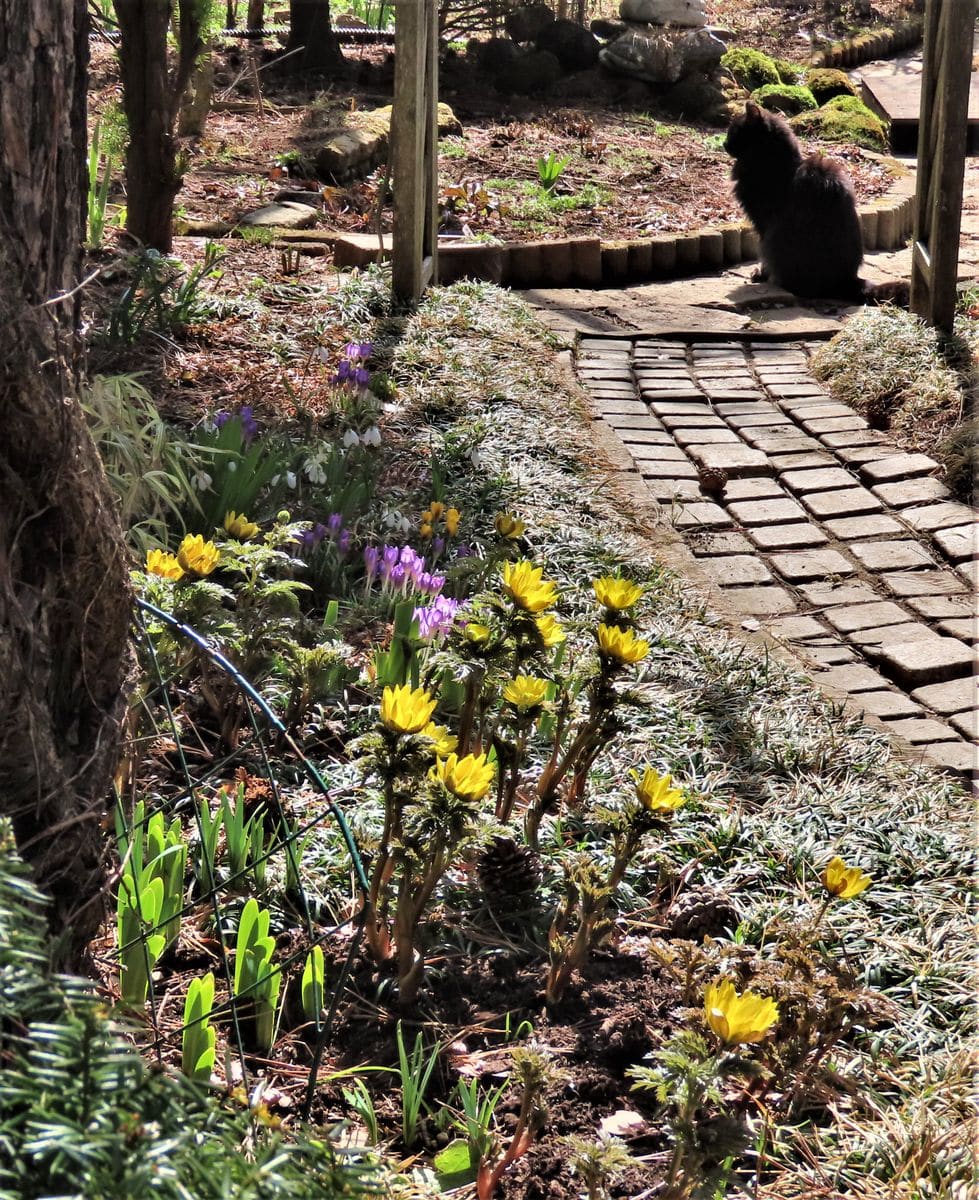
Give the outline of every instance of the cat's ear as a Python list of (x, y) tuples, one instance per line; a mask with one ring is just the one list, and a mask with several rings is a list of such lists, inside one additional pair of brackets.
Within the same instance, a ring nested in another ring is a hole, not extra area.
[(749, 99), (746, 103), (745, 108), (745, 115), (750, 118), (755, 119), (761, 116), (761, 111), (758, 105), (753, 101)]

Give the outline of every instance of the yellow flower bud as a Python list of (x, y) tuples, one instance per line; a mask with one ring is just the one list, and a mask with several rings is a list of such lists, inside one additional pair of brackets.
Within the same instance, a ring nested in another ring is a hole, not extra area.
[(244, 541), (256, 535), (259, 531), (259, 525), (250, 521), (243, 513), (239, 514), (231, 509), (225, 516), (223, 525), (225, 530), (231, 537)]
[(598, 625), (597, 636), (601, 655), (624, 664), (634, 664), (648, 656), (650, 646), (648, 641), (637, 638), (631, 630), (625, 630), (613, 625), (603, 624)]
[(503, 582), (504, 590), (519, 608), (535, 614), (554, 605), (558, 597), (556, 583), (542, 581), (543, 568), (537, 568), (529, 561), (524, 560), (513, 563), (505, 563), (503, 569)]
[(474, 801), (482, 799), (488, 792), (495, 774), (495, 766), (487, 761), (486, 755), (467, 755), (461, 758), (453, 753), (444, 759), (438, 758), (435, 765), (429, 773), (431, 778), (441, 783), (447, 790), (460, 799)]
[(179, 581), (185, 573), (176, 556), (160, 549), (155, 549), (148, 552), (146, 562), (146, 572), (171, 581)]
[(747, 990), (739, 996), (732, 982), (727, 980), (709, 985), (705, 990), (704, 1013), (708, 1026), (722, 1041), (730, 1045), (742, 1043), (756, 1043), (763, 1039), (779, 1018), (779, 1006), (771, 999)]
[(642, 587), (628, 580), (610, 576), (604, 576), (591, 581), (598, 602), (609, 609), (622, 610), (632, 607), (638, 600), (642, 594)]
[(178, 550), (177, 558), (180, 565), (184, 570), (191, 571), (201, 576), (206, 576), (212, 573), (219, 561), (220, 554), (215, 545), (209, 541), (205, 541), (201, 535), (188, 535), (184, 537)]
[(408, 684), (394, 687), (386, 686), (383, 691), (380, 706), (380, 719), (387, 728), (398, 734), (413, 734), (422, 731), (430, 721), (437, 702), (422, 688), (412, 689)]
[(502, 693), (505, 700), (519, 710), (533, 709), (539, 707), (544, 701), (548, 687), (547, 681), (536, 677), (525, 675), (519, 675), (507, 684)]
[(446, 531), (450, 536), (454, 536), (457, 532), (461, 518), (461, 513), (457, 508), (451, 507), (445, 512), (445, 523)]
[(823, 885), (831, 895), (843, 899), (850, 899), (860, 894), (870, 886), (872, 878), (857, 867), (847, 867), (842, 859), (837, 856), (831, 860), (820, 876)]

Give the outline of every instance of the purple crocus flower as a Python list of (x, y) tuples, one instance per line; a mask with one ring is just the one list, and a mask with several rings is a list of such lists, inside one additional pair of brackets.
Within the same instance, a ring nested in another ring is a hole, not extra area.
[(368, 342), (364, 343), (349, 342), (344, 349), (344, 353), (348, 359), (355, 360), (366, 360), (371, 356), (373, 349), (372, 343)]
[(315, 548), (323, 539), (326, 535), (327, 531), (325, 526), (321, 523), (317, 523), (309, 529), (295, 535), (295, 540), (301, 544), (305, 550), (309, 550)]
[(342, 513), (334, 512), (327, 518), (327, 529), (331, 537), (335, 538), (340, 534), (343, 524), (343, 518)]
[(459, 606), (459, 601), (440, 596), (430, 605), (416, 608), (413, 612), (413, 619), (418, 621), (420, 638), (427, 641), (437, 637), (444, 637), (452, 628)]
[(259, 427), (253, 416), (253, 410), (251, 406), (243, 406), (240, 410), (239, 415), (241, 423), (243, 440), (247, 443), (254, 439), (257, 435), (259, 431)]
[(214, 424), (216, 428), (220, 430), (231, 418), (231, 413), (226, 410), (220, 410), (214, 417)]
[(377, 546), (369, 545), (364, 548), (363, 554), (368, 588), (377, 574), (380, 558), (380, 551)]
[(363, 368), (356, 368), (352, 373), (352, 378), (355, 385), (361, 388), (367, 388), (370, 381), (370, 372)]
[(341, 556), (345, 556), (349, 551), (351, 545), (352, 537), (349, 530), (342, 530), (337, 539), (337, 548), (338, 552)]

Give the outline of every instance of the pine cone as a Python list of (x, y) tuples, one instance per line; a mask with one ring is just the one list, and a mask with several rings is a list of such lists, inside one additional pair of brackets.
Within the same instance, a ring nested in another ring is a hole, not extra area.
[(695, 887), (677, 897), (666, 914), (671, 936), (693, 941), (702, 941), (705, 936), (717, 936), (727, 929), (734, 930), (740, 922), (740, 915), (728, 897), (707, 887)]
[(477, 866), (479, 882), (491, 907), (511, 908), (514, 901), (525, 900), (538, 890), (541, 880), (541, 872), (538, 856), (529, 848), (515, 842), (512, 838), (497, 835), (480, 856)]
[(699, 467), (698, 472), (698, 480), (700, 488), (705, 494), (719, 498), (723, 496), (728, 479), (728, 472), (722, 468), (712, 467)]

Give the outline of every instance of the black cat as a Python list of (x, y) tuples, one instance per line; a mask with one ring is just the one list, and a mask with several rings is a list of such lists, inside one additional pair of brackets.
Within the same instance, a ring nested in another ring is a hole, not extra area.
[(755, 278), (769, 280), (798, 295), (875, 303), (887, 301), (907, 304), (907, 283), (871, 285), (857, 275), (863, 256), (861, 229), (852, 187), (841, 165), (818, 154), (804, 157), (799, 142), (785, 120), (748, 100), (744, 114), (732, 120), (724, 145), (735, 161), (732, 170), (735, 195), (759, 235), (761, 244), (761, 268)]

